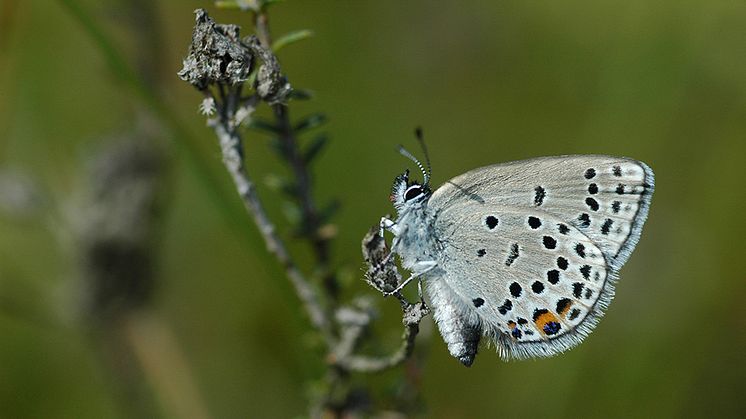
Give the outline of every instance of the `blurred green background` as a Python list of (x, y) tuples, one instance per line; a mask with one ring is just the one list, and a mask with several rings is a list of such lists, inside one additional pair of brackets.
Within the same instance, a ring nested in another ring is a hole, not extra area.
[[(622, 271), (616, 298), (597, 330), (579, 348), (551, 359), (505, 363), (486, 347), (469, 370), (450, 357), (428, 317), (416, 348), (424, 364), (418, 376), (424, 415), (434, 417), (743, 417), (746, 413), (746, 277), (741, 262), (746, 254), (746, 171), (746, 3), (739, 1), (418, 1), (286, 1), (269, 10), (273, 34), (308, 28), (316, 35), (279, 53), (292, 85), (313, 90), (316, 98), (290, 106), (295, 117), (319, 110), (328, 114), (331, 144), (314, 166), (316, 191), (322, 201), (336, 197), (342, 202), (334, 251), (348, 297), (370, 293), (383, 311), (377, 327), (383, 347), (395, 348), (401, 330), (398, 304), (375, 295), (362, 280), (360, 239), (383, 214), (394, 212), (387, 199), (392, 178), (410, 165), (393, 150), (401, 142), (416, 150), (412, 129), (421, 124), (430, 148), (436, 184), (480, 165), (544, 155), (595, 153), (630, 156), (647, 162), (656, 172), (656, 190), (648, 222), (636, 252)], [(80, 274), (66, 219), (85, 176), (86, 160), (111, 138), (131, 132), (142, 111), (142, 102), (112, 74), (98, 46), (59, 1), (2, 1), (0, 9), (0, 172), (25, 174), (36, 185), (38, 206), (0, 214), (0, 418), (78, 418), (129, 417), (112, 395), (110, 378), (79, 315)], [(155, 312), (173, 332), (208, 412), (218, 418), (289, 417), (305, 414), (309, 382), (323, 373), (320, 353), (309, 340), (309, 326), (289, 285), (248, 219), (229, 219), (181, 149), (160, 134), (171, 163), (157, 239)], [(194, 8), (206, 7), (217, 21), (250, 27), (249, 15), (217, 10), (207, 1), (164, 0), (146, 3), (156, 14), (144, 33), (132, 19), (130, 1), (81, 1), (132, 64), (148, 66), (164, 102), (201, 144), (201, 157), (230, 192), (230, 179), (222, 171), (214, 136), (197, 113), (200, 95), (176, 77), (190, 40)], [(285, 172), (260, 134), (247, 134), (247, 167), (256, 180)], [(262, 183), (260, 191), (278, 225), (283, 225), (282, 199)], [(384, 393), (401, 369), (372, 379)], [(306, 246), (289, 243), (303, 264), (308, 258)], [(237, 196), (226, 199), (240, 210)], [(157, 52), (142, 59), (142, 49)]]

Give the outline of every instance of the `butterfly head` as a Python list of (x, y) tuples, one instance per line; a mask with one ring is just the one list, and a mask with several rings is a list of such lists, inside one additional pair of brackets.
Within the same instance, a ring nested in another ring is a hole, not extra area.
[(428, 183), (421, 184), (417, 181), (409, 181), (409, 169), (402, 174), (396, 177), (393, 184), (390, 199), (399, 213), (413, 206), (418, 206), (427, 201), (431, 193)]
[(416, 133), (417, 137), (423, 149), (426, 158), (427, 168), (416, 158), (409, 152), (401, 146), (399, 146), (399, 152), (416, 164), (422, 173), (423, 177), (423, 182), (409, 181), (409, 169), (395, 178), (390, 199), (393, 203), (399, 214), (407, 211), (412, 208), (419, 207), (427, 201), (431, 194), (429, 183), (431, 172), (431, 168), (429, 158), (422, 137), (421, 129), (417, 128)]

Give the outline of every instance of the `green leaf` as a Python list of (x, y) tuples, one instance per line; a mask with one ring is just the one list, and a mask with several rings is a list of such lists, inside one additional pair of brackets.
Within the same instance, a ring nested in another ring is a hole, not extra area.
[(288, 97), (289, 99), (304, 100), (308, 100), (313, 98), (314, 94), (312, 91), (305, 89), (294, 89), (289, 93)]
[(325, 134), (321, 134), (311, 139), (303, 154), (303, 158), (306, 163), (309, 163), (315, 158), (328, 142), (328, 136)]
[(276, 52), (289, 45), (311, 37), (313, 36), (313, 32), (309, 30), (304, 29), (290, 32), (281, 36), (272, 43), (272, 50)]
[(294, 126), (294, 130), (301, 131), (311, 129), (319, 126), (326, 122), (327, 119), (325, 114), (321, 113), (316, 113), (307, 116), (302, 119)]
[(218, 8), (227, 9), (239, 9), (243, 11), (251, 10), (255, 11), (259, 11), (262, 2), (258, 0), (216, 0), (214, 5)]
[(275, 137), (270, 139), (269, 145), (271, 149), (281, 158), (287, 160), (289, 155), (286, 147), (283, 142), (281, 142), (279, 138)]

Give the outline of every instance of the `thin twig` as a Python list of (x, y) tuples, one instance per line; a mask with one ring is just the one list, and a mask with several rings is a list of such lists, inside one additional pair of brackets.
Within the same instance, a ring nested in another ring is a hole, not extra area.
[(268, 249), (284, 267), (287, 275), (295, 289), (305, 308), (314, 327), (322, 333), (326, 341), (330, 346), (334, 339), (329, 320), (318, 299), (316, 293), (309, 282), (295, 264), (283, 242), (276, 233), (276, 228), (267, 215), (259, 197), (256, 193), (256, 189), (245, 168), (241, 151), (241, 137), (234, 127), (230, 127), (228, 118), (211, 119), (210, 124), (219, 140), (224, 163), (233, 180), (237, 190), (246, 208), (253, 218), (263, 238)]
[(385, 357), (369, 357), (357, 355), (352, 355), (338, 360), (335, 365), (349, 371), (369, 373), (382, 371), (399, 365), (405, 361), (413, 352), (415, 343), (415, 339), (419, 331), (419, 323), (430, 311), (423, 301), (413, 304), (409, 304), (403, 308), (403, 317), (404, 329), (401, 346), (394, 352), (390, 355)]
[[(287, 155), (287, 159), (297, 183), (297, 197), (300, 205), (303, 222), (303, 229), (308, 232), (311, 244), (317, 263), (317, 269), (321, 275), (322, 281), (329, 297), (334, 300), (338, 299), (339, 287), (336, 276), (330, 267), (329, 239), (321, 233), (322, 222), (312, 194), (311, 178), (307, 163), (301, 154), (298, 142), (290, 118), (288, 109), (285, 104), (276, 104), (271, 107), (280, 132), (279, 137), (281, 144)], [(254, 14), (254, 22), (257, 36), (264, 51), (271, 51), (272, 38), (269, 26), (269, 17), (263, 9)]]
[[(393, 294), (400, 302), (403, 312), (403, 318), (404, 330), (400, 347), (390, 355), (385, 357), (370, 357), (348, 354), (343, 354), (335, 360), (335, 365), (348, 371), (365, 372), (377, 372), (397, 366), (406, 360), (411, 354), (414, 348), (415, 339), (419, 331), (419, 324), (423, 318), (429, 314), (429, 309), (423, 299), (416, 303), (410, 303), (399, 291)], [(392, 258), (388, 257), (389, 251), (383, 238), (379, 234), (378, 226), (372, 226), (362, 241), (362, 253), (369, 266), (366, 276), (368, 283), (374, 288), (383, 294), (391, 291), (401, 281), (401, 277)]]
[(330, 267), (329, 239), (320, 233), (321, 221), (312, 193), (311, 177), (309, 172), (307, 163), (301, 154), (290, 119), (288, 110), (285, 105), (278, 104), (273, 106), (273, 111), (280, 130), (280, 139), (283, 148), (287, 153), (287, 158), (296, 180), (297, 194), (301, 209), (303, 222), (303, 229), (308, 231), (310, 240), (315, 256), (318, 270), (321, 274), (322, 281), (330, 298), (337, 300), (339, 289), (336, 277)]

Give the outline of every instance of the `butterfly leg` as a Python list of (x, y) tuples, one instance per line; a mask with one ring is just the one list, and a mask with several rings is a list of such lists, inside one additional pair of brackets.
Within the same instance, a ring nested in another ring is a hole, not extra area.
[(395, 235), (400, 235), (400, 230), (396, 222), (386, 217), (382, 217), (379, 223), (380, 231), (379, 235), (383, 237), (385, 229), (391, 231)]
[(379, 223), (380, 231), (380, 236), (384, 238), (384, 231), (387, 230), (391, 231), (395, 236), (392, 242), (391, 252), (387, 254), (383, 260), (375, 267), (373, 274), (378, 273), (391, 259), (400, 240), (399, 236), (403, 230), (396, 222), (386, 217), (382, 217)]
[(424, 307), (426, 304), (424, 297), (423, 289), (422, 285), (422, 281), (421, 277), (418, 281), (418, 294), (420, 301), (420, 302)]
[[(404, 281), (396, 287), (393, 291), (384, 293), (384, 296), (392, 295), (399, 292), (410, 282), (414, 279), (419, 277), (435, 268), (437, 266), (437, 262), (433, 261), (421, 261), (416, 263), (413, 267), (414, 272)], [(420, 293), (421, 296), (421, 290)]]

